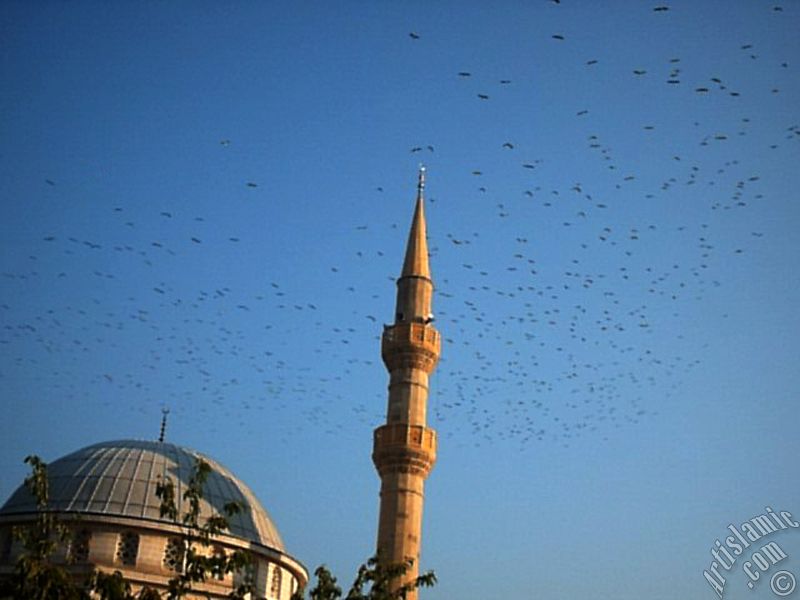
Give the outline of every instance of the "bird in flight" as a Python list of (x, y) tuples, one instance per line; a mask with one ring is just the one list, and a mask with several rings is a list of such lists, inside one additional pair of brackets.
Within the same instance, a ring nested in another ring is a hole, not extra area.
[(563, 41), (565, 39), (563, 35), (559, 34), (556, 34), (552, 35), (553, 40), (554, 39)]
[(415, 40), (421, 39), (420, 38), (420, 37), (417, 33), (413, 32), (410, 32), (408, 36)]

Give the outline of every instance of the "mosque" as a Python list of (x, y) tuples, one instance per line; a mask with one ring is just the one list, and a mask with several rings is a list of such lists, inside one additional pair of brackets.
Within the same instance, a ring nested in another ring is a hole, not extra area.
[[(170, 579), (183, 570), (185, 558), (180, 523), (160, 515), (161, 500), (155, 495), (158, 483), (166, 476), (174, 482), (176, 502), (180, 502), (197, 460), (202, 458), (211, 468), (200, 509), (201, 521), (212, 514), (223, 514), (223, 506), (235, 500), (243, 509), (229, 519), (229, 530), (213, 538), (210, 553), (228, 553), (241, 548), (252, 555), (256, 599), (286, 600), (308, 583), (308, 571), (302, 563), (287, 552), (276, 525), (252, 491), (227, 468), (199, 452), (165, 442), (163, 436), (157, 441), (126, 440), (95, 443), (49, 463), (49, 509), (71, 530), (70, 540), (58, 547), (53, 560), (61, 561), (78, 577), (95, 569), (110, 573), (119, 570), (135, 591), (145, 586), (164, 592)], [(420, 168), (416, 204), (401, 274), (397, 282), (395, 322), (384, 327), (380, 351), (390, 377), (386, 423), (374, 430), (372, 458), (381, 480), (377, 547), (381, 559), (391, 564), (414, 558), (413, 567), (406, 574), (406, 580), (417, 577), (420, 552), (424, 483), (436, 459), (436, 432), (425, 424), (429, 377), (439, 360), (441, 342), (439, 333), (433, 326), (432, 302), (433, 286), (429, 266), (423, 196), (426, 172)], [(37, 513), (36, 500), (22, 484), (0, 508), (0, 578), (11, 574), (22, 547), (12, 534), (12, 528), (33, 522)], [(241, 574), (229, 574), (194, 585), (197, 597), (221, 599), (240, 583)], [(178, 506), (181, 515), (186, 507)]]

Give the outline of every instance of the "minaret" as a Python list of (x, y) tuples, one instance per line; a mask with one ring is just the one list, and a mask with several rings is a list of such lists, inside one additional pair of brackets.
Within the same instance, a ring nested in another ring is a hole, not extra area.
[[(405, 582), (418, 576), (424, 491), (424, 483), (436, 459), (436, 432), (426, 426), (426, 410), (429, 376), (436, 366), (440, 355), (440, 334), (432, 325), (433, 317), (431, 309), (433, 287), (429, 267), (423, 199), (425, 169), (420, 168), (416, 204), (401, 275), (397, 282), (397, 298), (394, 324), (384, 327), (381, 345), (382, 358), (390, 375), (386, 424), (374, 430), (373, 461), (381, 478), (380, 511), (377, 546), (380, 560), (387, 564), (401, 563), (410, 558), (414, 561), (412, 568), (407, 572)], [(407, 596), (408, 600), (415, 600), (417, 595), (415, 591)]]

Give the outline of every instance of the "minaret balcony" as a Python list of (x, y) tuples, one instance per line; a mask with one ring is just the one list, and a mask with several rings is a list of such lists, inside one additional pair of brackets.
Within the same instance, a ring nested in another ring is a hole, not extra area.
[(404, 423), (396, 423), (380, 426), (374, 432), (373, 461), (380, 473), (386, 470), (408, 472), (420, 474), (426, 477), (436, 460), (437, 443), (435, 430), (419, 425), (412, 425)]
[(384, 362), (390, 370), (397, 368), (421, 368), (429, 373), (433, 371), (438, 361), (441, 350), (441, 335), (431, 324), (415, 322), (408, 323), (397, 323), (384, 329), (381, 346), (381, 354)]

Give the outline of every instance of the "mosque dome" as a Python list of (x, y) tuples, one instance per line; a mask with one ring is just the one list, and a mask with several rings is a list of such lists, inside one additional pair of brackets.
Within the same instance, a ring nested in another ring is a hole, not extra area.
[[(198, 459), (205, 461), (210, 467), (200, 508), (200, 523), (213, 514), (225, 515), (224, 506), (236, 501), (242, 509), (228, 519), (229, 529), (216, 541), (227, 549), (244, 548), (257, 557), (259, 587), (264, 597), (283, 598), (307, 582), (307, 572), (301, 564), (286, 554), (283, 541), (272, 519), (248, 486), (222, 465), (199, 452), (168, 443), (155, 441), (122, 440), (98, 443), (78, 450), (48, 464), (49, 496), (48, 508), (66, 521), (73, 521), (86, 538), (85, 562), (100, 567), (126, 567), (135, 580), (137, 571), (146, 572), (152, 584), (152, 576), (160, 573), (166, 577), (181, 569), (170, 541), (181, 528), (173, 520), (159, 515), (161, 502), (156, 493), (157, 484), (167, 478), (173, 481), (178, 514), (183, 515), (187, 508), (183, 495)], [(37, 511), (36, 500), (22, 484), (0, 509), (0, 525), (29, 521)], [(94, 549), (89, 552), (89, 539)]]
[[(52, 510), (63, 513), (93, 514), (162, 522), (172, 524), (171, 520), (160, 517), (160, 501), (155, 492), (157, 484), (164, 478), (170, 478), (175, 486), (176, 503), (180, 501), (197, 459), (205, 460), (211, 468), (205, 487), (200, 515), (201, 519), (215, 513), (224, 514), (223, 507), (231, 501), (239, 502), (243, 509), (238, 514), (228, 518), (230, 534), (283, 552), (284, 546), (277, 529), (266, 511), (249, 488), (222, 465), (198, 452), (169, 443), (149, 441), (123, 440), (98, 443), (78, 450), (51, 463), (47, 466), (50, 492), (49, 506)], [(0, 510), (2, 515), (36, 512), (36, 501), (23, 484), (14, 493)], [(183, 514), (185, 507), (178, 505), (178, 513)]]

